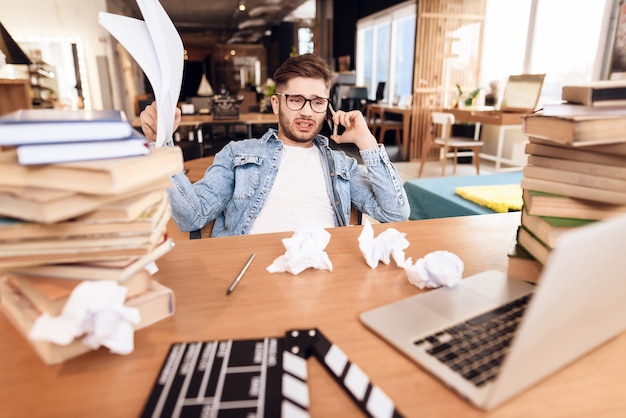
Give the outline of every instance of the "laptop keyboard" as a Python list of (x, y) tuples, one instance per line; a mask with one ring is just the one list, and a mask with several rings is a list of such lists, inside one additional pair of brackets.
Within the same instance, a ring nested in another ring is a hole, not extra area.
[(470, 382), (479, 387), (494, 379), (498, 372), (531, 295), (529, 294), (478, 316), (427, 337), (417, 340), (414, 344), (423, 348), (425, 352), (433, 356)]

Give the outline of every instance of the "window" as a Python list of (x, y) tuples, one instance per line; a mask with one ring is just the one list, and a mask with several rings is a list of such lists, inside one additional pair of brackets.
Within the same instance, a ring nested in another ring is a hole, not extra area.
[(515, 1), (487, 0), (480, 81), (480, 86), (486, 91), (491, 82), (498, 82), (500, 95), (509, 75), (525, 73), (546, 74), (539, 104), (560, 101), (562, 85), (569, 83), (580, 83), (602, 78), (596, 65), (604, 59), (605, 42), (603, 29), (606, 25), (606, 8), (612, 6), (613, 0), (519, 0)]
[(415, 1), (409, 1), (357, 21), (356, 84), (368, 87), (368, 97), (374, 101), (379, 82), (386, 82), (384, 101), (389, 102), (394, 101), (402, 95), (412, 95), (413, 63), (414, 59), (415, 39), (416, 5)]

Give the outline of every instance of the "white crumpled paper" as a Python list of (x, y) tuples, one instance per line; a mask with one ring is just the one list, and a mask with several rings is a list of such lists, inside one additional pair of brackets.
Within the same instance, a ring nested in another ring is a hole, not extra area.
[(29, 339), (50, 341), (59, 345), (66, 345), (72, 342), (75, 338), (83, 336), (81, 342), (91, 348), (96, 349), (102, 345), (110, 349), (112, 353), (123, 354), (130, 354), (134, 348), (134, 330), (133, 325), (140, 322), (139, 309), (123, 306), (127, 289), (113, 281), (82, 281), (73, 291), (59, 316), (54, 317), (46, 313), (37, 318), (29, 334)]
[(458, 256), (445, 250), (431, 252), (422, 258), (418, 259), (414, 266), (410, 257), (405, 262), (404, 268), (410, 283), (421, 289), (426, 287), (433, 288), (444, 286), (452, 287), (456, 285), (461, 281), (464, 268), (464, 263)]
[(296, 275), (308, 268), (324, 269), (331, 271), (333, 267), (328, 255), (324, 250), (330, 240), (330, 233), (321, 227), (303, 226), (295, 231), (292, 237), (283, 239), (282, 242), (286, 249), (285, 254), (278, 257), (273, 262), (267, 269), (270, 273), (285, 272), (289, 272)]
[(374, 237), (374, 232), (370, 221), (365, 218), (362, 231), (358, 238), (359, 246), (367, 264), (374, 270), (381, 261), (388, 266), (392, 257), (398, 267), (403, 267), (405, 260), (405, 255), (404, 251), (410, 244), (405, 238), (406, 234), (400, 232), (393, 228), (388, 228), (376, 237)]

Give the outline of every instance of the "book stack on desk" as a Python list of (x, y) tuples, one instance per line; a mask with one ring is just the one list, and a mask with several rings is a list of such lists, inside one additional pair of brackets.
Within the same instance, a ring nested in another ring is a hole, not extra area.
[(521, 184), (523, 191), (523, 207), (520, 227), (516, 239), (516, 244), (509, 253), (509, 274), (526, 279), (532, 279), (531, 271), (540, 272), (552, 249), (557, 247), (560, 235), (569, 230), (600, 220), (626, 213), (626, 128), (626, 107), (598, 107), (565, 103), (546, 107), (542, 112), (525, 117), (524, 129), (529, 138), (526, 148), (529, 163), (524, 169)]
[[(166, 226), (172, 213), (166, 189), (171, 186), (169, 177), (184, 168), (180, 148), (170, 147), (148, 149), (147, 155), (34, 165), (19, 164), (16, 147), (10, 146), (0, 150), (0, 244), (0, 307), (23, 334), (27, 335), (35, 320), (41, 313), (47, 312), (54, 316), (60, 314), (73, 289), (83, 280), (114, 280), (127, 289), (126, 305), (137, 307), (142, 318), (136, 329), (144, 327), (173, 314), (173, 291), (153, 280), (148, 270), (156, 268), (153, 263), (172, 248), (173, 243), (166, 233)], [(90, 350), (77, 340), (66, 347), (40, 341), (29, 341), (47, 364), (54, 364)], [(70, 138), (74, 134), (70, 126), (60, 122), (55, 131), (67, 131)], [(30, 124), (24, 122), (21, 129), (29, 129)]]

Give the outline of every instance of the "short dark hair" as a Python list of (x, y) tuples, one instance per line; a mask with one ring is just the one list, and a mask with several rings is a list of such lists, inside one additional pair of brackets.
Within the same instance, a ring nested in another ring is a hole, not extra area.
[(330, 88), (333, 77), (328, 64), (318, 56), (313, 54), (309, 53), (288, 58), (284, 63), (280, 65), (274, 73), (273, 78), (278, 88), (282, 87), (290, 80), (297, 77), (319, 79), (323, 80), (328, 88)]

